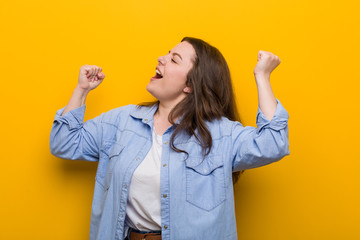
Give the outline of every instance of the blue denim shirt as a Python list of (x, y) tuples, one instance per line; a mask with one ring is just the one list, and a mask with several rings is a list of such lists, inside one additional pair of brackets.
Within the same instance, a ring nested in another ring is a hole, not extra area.
[[(289, 115), (277, 98), (277, 108), (273, 118), (270, 122), (259, 108), (256, 117), (257, 128), (249, 126), (245, 127), (237, 121), (231, 121), (224, 117), (220, 120), (215, 120), (207, 123), (213, 142), (213, 147), (209, 155), (202, 161), (202, 150), (195, 137), (180, 133), (175, 139), (174, 143), (177, 148), (187, 151), (189, 155), (173, 151), (170, 147), (170, 138), (175, 126), (170, 126), (164, 133), (162, 137), (162, 152), (160, 177), (161, 187), (161, 214), (162, 240), (171, 240), (237, 239), (237, 234), (232, 177), (232, 172), (266, 165), (277, 161), (289, 154), (288, 127), (287, 123)], [(61, 158), (75, 160), (98, 161), (90, 224), (90, 240), (123, 240), (127, 227), (125, 221), (129, 185), (134, 171), (146, 156), (152, 145), (153, 116), (158, 106), (136, 108), (136, 105), (129, 105), (113, 109), (83, 123), (85, 108), (85, 104), (62, 115), (65, 107), (57, 111), (50, 135), (50, 150), (53, 155)]]

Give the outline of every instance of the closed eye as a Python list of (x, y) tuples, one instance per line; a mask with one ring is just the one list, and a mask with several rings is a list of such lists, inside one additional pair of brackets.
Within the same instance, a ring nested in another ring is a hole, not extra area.
[(177, 63), (172, 59), (171, 58), (172, 62)]

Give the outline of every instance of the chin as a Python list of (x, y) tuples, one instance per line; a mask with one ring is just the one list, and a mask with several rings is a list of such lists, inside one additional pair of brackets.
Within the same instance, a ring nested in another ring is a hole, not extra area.
[(146, 89), (151, 95), (157, 99), (158, 99), (157, 95), (149, 85), (149, 83), (146, 87)]
[(150, 86), (148, 85), (150, 85), (149, 83), (146, 87), (146, 89), (151, 95), (152, 93), (152, 91)]

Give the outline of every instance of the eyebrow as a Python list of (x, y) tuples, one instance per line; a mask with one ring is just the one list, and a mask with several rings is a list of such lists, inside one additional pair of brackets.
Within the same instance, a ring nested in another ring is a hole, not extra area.
[[(175, 55), (179, 56), (181, 60), (183, 60), (180, 54), (179, 54), (175, 52), (172, 54)], [(171, 51), (170, 49), (169, 54)]]

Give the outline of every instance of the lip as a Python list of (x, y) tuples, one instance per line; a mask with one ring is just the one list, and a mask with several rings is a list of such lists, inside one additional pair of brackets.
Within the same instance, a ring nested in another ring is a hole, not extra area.
[(155, 81), (160, 79), (158, 79), (153, 77), (149, 80), (151, 81)]

